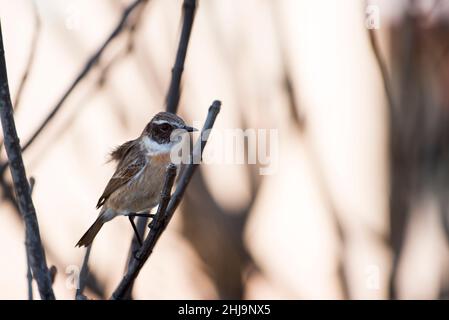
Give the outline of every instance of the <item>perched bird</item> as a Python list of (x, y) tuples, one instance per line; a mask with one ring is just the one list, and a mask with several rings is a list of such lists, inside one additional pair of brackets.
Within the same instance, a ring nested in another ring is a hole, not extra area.
[(170, 156), (172, 148), (181, 141), (179, 133), (196, 131), (196, 129), (185, 124), (184, 120), (174, 114), (167, 112), (160, 112), (149, 122), (139, 137), (133, 140), (128, 141), (116, 148), (111, 154), (111, 160), (117, 161), (116, 170), (99, 199), (97, 205), (97, 209), (101, 207), (100, 215), (78, 242), (76, 246), (89, 246), (103, 225), (105, 223), (120, 215), (128, 215), (139, 242), (141, 242), (134, 225), (131, 216), (142, 215), (150, 215), (142, 212), (148, 212), (158, 204), (161, 190), (163, 186), (167, 166), (171, 161)]

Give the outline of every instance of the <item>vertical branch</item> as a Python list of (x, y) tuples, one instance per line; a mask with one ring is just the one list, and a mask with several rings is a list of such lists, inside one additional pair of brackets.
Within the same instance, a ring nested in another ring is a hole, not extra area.
[[(113, 299), (124, 299), (130, 294), (135, 278), (145, 262), (141, 257), (143, 257), (150, 254), (152, 250), (152, 243), (146, 239), (141, 248), (137, 253), (140, 258), (133, 258), (132, 254), (129, 262), (128, 269), (125, 275), (126, 281), (122, 281), (117, 289), (113, 292)], [(166, 209), (170, 198), (171, 190), (173, 186), (176, 174), (176, 165), (170, 164), (166, 170), (166, 174), (163, 188), (161, 192), (161, 197), (158, 209), (152, 222), (152, 230), (160, 229), (162, 221), (165, 220)], [(157, 236), (158, 232), (153, 232), (153, 237)], [(151, 236), (151, 231), (148, 237), (149, 239)], [(141, 267), (140, 264), (135, 262), (141, 262)]]
[[(27, 246), (25, 241), (26, 262), (27, 266), (27, 282), (28, 296), (28, 300), (33, 300), (33, 294), (32, 279), (33, 281), (32, 273), (30, 265), (30, 260)], [(30, 177), (30, 193), (32, 194), (34, 188), (35, 180), (33, 177)]]
[(381, 74), (382, 80), (383, 85), (389, 107), (393, 111), (395, 106), (394, 101), (391, 82), (388, 73), (387, 65), (385, 61), (382, 56), (381, 52), (375, 33), (374, 29), (368, 29), (368, 33), (371, 47)]
[(87, 279), (89, 272), (89, 268), (88, 263), (90, 256), (92, 246), (90, 245), (86, 250), (78, 280), (76, 293), (75, 294), (75, 299), (78, 300), (85, 300), (86, 298), (83, 294), (86, 285)]
[[(133, 254), (139, 250), (140, 249), (140, 245), (138, 241), (136, 236), (134, 235), (130, 246), (125, 273), (126, 273), (130, 266), (132, 262), (133, 258)], [(137, 231), (141, 239), (144, 239), (145, 233), (147, 226), (148, 222), (148, 218), (146, 217), (137, 217), (137, 223), (136, 225)], [(132, 296), (133, 282), (129, 287), (127, 291), (124, 295), (124, 299), (132, 299)]]
[(41, 298), (46, 300), (55, 298), (52, 288), (51, 277), (45, 259), (44, 250), (42, 246), (36, 212), (32, 201), (29, 182), (27, 178), (23, 161), (20, 144), (15, 125), (11, 100), (8, 83), (1, 24), (0, 25), (0, 114), (3, 132), (5, 149), (10, 163), (10, 169), (19, 208), (25, 223), (26, 233), (26, 243), (31, 267), (33, 275), (37, 282)]
[(21, 101), (22, 94), (25, 87), (27, 83), (29, 76), (31, 70), (35, 59), (36, 51), (37, 46), (40, 33), (41, 26), (41, 22), (37, 7), (35, 1), (31, 0), (32, 8), (33, 6), (34, 20), (34, 32), (30, 48), (26, 66), (19, 85), (13, 105), (15, 110), (17, 110)]
[[(180, 94), (180, 85), (189, 41), (193, 24), (196, 8), (196, 0), (184, 0), (183, 5), (183, 15), (182, 30), (180, 36), (174, 65), (172, 69), (172, 75), (168, 91), (166, 97), (166, 112), (176, 113), (178, 109)], [(148, 220), (148, 218), (143, 217), (139, 217), (137, 221), (137, 229), (140, 236), (143, 240)], [(127, 266), (129, 268), (133, 259), (133, 253), (139, 249), (139, 245), (135, 236), (134, 236), (131, 244)], [(130, 298), (131, 296), (133, 285), (133, 281), (129, 287), (126, 294), (125, 293), (124, 298)]]
[[(35, 23), (34, 21), (34, 31), (27, 61), (22, 77), (17, 90), (16, 96), (14, 100), (13, 106), (16, 112), (20, 104), (23, 91), (28, 81), (29, 75), (32, 68), (33, 63), (35, 59), (36, 50), (39, 36), (41, 27), (41, 21), (37, 9), (35, 2), (31, 0), (34, 14)], [(3, 147), (3, 140), (0, 143), (0, 152)]]
[(30, 260), (27, 247), (25, 242), (25, 246), (27, 269), (27, 284), (28, 296), (28, 300), (33, 300), (33, 294), (32, 279), (33, 281), (32, 273), (30, 265)]
[(181, 77), (184, 69), (184, 65), (189, 41), (193, 24), (195, 14), (196, 6), (196, 0), (184, 0), (183, 5), (183, 22), (175, 63), (172, 69), (172, 76), (166, 100), (166, 110), (169, 112), (176, 113), (178, 107), (180, 96), (180, 87)]
[[(424, 186), (428, 183), (423, 181), (424, 174), (430, 174), (425, 164), (430, 154), (432, 166), (437, 170), (440, 159), (445, 155), (444, 151), (433, 149), (442, 141), (433, 134), (448, 136), (441, 129), (446, 127), (445, 116), (444, 112), (435, 117), (438, 121), (430, 122), (435, 112), (433, 99), (429, 99), (428, 87), (423, 84), (422, 70), (426, 55), (416, 48), (422, 48), (421, 38), (423, 30), (418, 29), (423, 22), (430, 17), (431, 13), (439, 4), (435, 2), (429, 13), (423, 16), (412, 10), (416, 5), (416, 1), (409, 0), (406, 4), (407, 8), (400, 21), (389, 31), (393, 40), (391, 49), (393, 60), (392, 69), (396, 79), (398, 92), (395, 94), (391, 79), (388, 75), (385, 59), (382, 55), (373, 30), (369, 30), (370, 43), (380, 71), (389, 106), (388, 130), (389, 134), (388, 144), (389, 158), (389, 234), (388, 241), (392, 254), (392, 258), (388, 292), (390, 299), (397, 299), (398, 295), (397, 286), (397, 279), (399, 272), (399, 265), (403, 252), (407, 230), (411, 215), (411, 206)], [(427, 130), (426, 123), (432, 125), (431, 136)], [(433, 179), (426, 177), (427, 182)], [(398, 99), (393, 101), (396, 95)]]

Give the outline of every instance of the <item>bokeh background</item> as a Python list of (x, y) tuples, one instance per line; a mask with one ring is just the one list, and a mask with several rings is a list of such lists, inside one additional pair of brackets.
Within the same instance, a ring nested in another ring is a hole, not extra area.
[[(187, 55), (179, 113), (188, 122), (202, 122), (213, 99), (221, 99), (223, 106), (214, 130), (257, 128), (278, 129), (278, 168), (272, 175), (259, 175), (259, 165), (207, 163), (197, 172), (181, 206), (140, 275), (132, 293), (134, 299), (262, 299), (334, 299), (447, 298), (449, 293), (448, 251), (449, 77), (449, 3), (445, 1), (280, 0), (200, 0)], [(77, 86), (53, 121), (23, 155), (28, 175), (36, 179), (33, 195), (48, 263), (57, 267), (54, 289), (58, 299), (74, 299), (74, 277), (82, 262), (84, 251), (73, 246), (96, 217), (95, 203), (115, 168), (106, 162), (108, 152), (115, 146), (138, 135), (155, 113), (163, 110), (180, 31), (182, 0), (150, 0), (131, 17), (128, 28), (107, 48), (94, 70)], [(11, 92), (16, 109), (16, 123), (22, 142), (27, 140), (116, 25), (129, 1), (109, 0), (0, 0), (0, 11)], [(20, 216), (5, 194), (4, 184), (11, 182), (8, 170), (2, 179), (0, 211), (0, 299), (27, 299), (24, 229)], [(105, 226), (94, 243), (90, 260), (91, 275), (85, 294), (94, 299), (108, 298), (123, 275), (133, 232), (124, 216)], [(369, 3), (378, 9), (379, 29), (371, 31), (388, 75), (384, 78), (370, 40), (367, 20), (376, 18)], [(220, 140), (212, 135), (207, 148), (220, 149)], [(19, 90), (26, 69), (29, 77)]]

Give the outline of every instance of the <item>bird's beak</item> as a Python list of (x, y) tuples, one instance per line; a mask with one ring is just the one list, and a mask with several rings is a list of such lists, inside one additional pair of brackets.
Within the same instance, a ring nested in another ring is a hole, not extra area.
[(188, 132), (192, 132), (197, 131), (199, 130), (193, 127), (192, 127), (186, 125), (183, 129), (187, 131)]

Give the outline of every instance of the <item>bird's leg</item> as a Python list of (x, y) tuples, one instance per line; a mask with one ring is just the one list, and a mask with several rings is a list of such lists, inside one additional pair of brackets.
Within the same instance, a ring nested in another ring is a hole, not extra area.
[(140, 246), (142, 246), (142, 241), (137, 229), (137, 228), (134, 222), (134, 215), (128, 215), (128, 217), (134, 231), (136, 237), (138, 241)]
[(153, 227), (153, 222), (156, 215), (149, 212), (143, 213), (136, 213), (132, 212), (134, 213), (129, 213), (125, 214), (126, 217), (127, 215), (133, 225), (133, 229), (136, 230), (135, 227), (136, 229), (134, 222), (130, 219), (136, 217), (144, 217), (154, 219), (149, 223), (148, 227), (151, 228)]
[(141, 217), (154, 218), (155, 214), (152, 214), (148, 212), (146, 213), (131, 213), (125, 214), (125, 216), (132, 217), (132, 218), (137, 217)]

